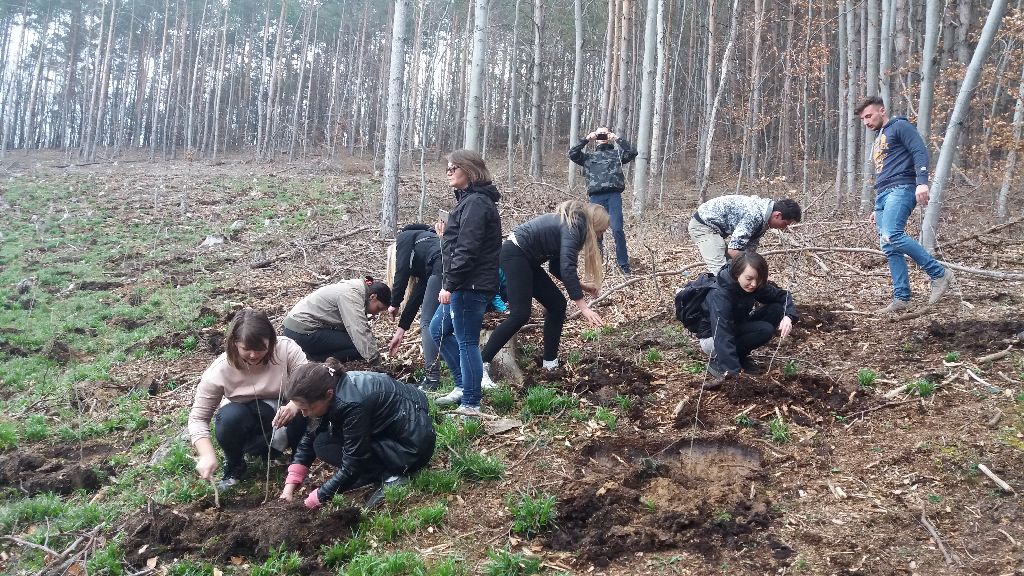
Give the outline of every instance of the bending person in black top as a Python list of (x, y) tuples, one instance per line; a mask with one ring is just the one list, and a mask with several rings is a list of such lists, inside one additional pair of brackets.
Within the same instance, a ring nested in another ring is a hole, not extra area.
[[(439, 349), (430, 333), (429, 326), (439, 304), (438, 295), (442, 286), (441, 251), (440, 240), (433, 228), (425, 224), (410, 224), (401, 230), (388, 252), (388, 283), (392, 286), (391, 303), (388, 312), (393, 321), (401, 308), (398, 327), (389, 343), (389, 354), (396, 353), (421, 306), (420, 323), (422, 350), (425, 367), (425, 375), (419, 386), (426, 390), (436, 390), (440, 377)], [(409, 293), (406, 305), (402, 308), (407, 288)]]
[(307, 508), (317, 508), (337, 493), (378, 482), (391, 483), (426, 466), (432, 457), (436, 438), (424, 393), (383, 373), (373, 372), (345, 372), (334, 358), (329, 358), (326, 364), (304, 364), (290, 378), (284, 393), (305, 417), (316, 419), (314, 427), (307, 430), (295, 451), (280, 498), (291, 501), (298, 486), (302, 484), (316, 457), (338, 469), (333, 476), (304, 499)]
[[(754, 252), (743, 251), (717, 273), (715, 285), (708, 292), (703, 305), (706, 314), (697, 331), (702, 349), (713, 357), (708, 366), (709, 373), (717, 379), (729, 374), (737, 374), (742, 370), (752, 374), (760, 373), (762, 369), (748, 357), (753, 350), (766, 344), (777, 330), (784, 339), (789, 334), (793, 322), (799, 318), (795, 310), (791, 293), (768, 281), (768, 265), (763, 257)], [(754, 309), (755, 302), (762, 305)]]
[[(483, 362), (488, 363), (512, 337), (529, 321), (532, 301), (536, 299), (545, 309), (543, 367), (551, 369), (558, 367), (558, 353), (563, 325), (566, 317), (566, 298), (541, 266), (547, 261), (551, 274), (562, 281), (569, 296), (592, 325), (599, 326), (604, 323), (599, 314), (588, 306), (584, 293), (597, 294), (603, 278), (602, 259), (596, 239), (609, 227), (609, 215), (601, 205), (572, 200), (560, 203), (554, 212), (539, 216), (515, 228), (501, 247), (500, 265), (506, 276), (510, 314), (493, 332), (483, 348)], [(582, 281), (578, 272), (578, 259), (582, 251), (587, 282)]]

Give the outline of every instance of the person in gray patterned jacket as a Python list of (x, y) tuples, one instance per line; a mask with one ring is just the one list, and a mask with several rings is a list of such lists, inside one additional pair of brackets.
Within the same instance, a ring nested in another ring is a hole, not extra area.
[(768, 228), (785, 230), (790, 224), (801, 221), (801, 209), (798, 203), (791, 199), (773, 200), (756, 196), (726, 195), (709, 200), (700, 205), (689, 221), (688, 231), (706, 264), (709, 272), (716, 274), (727, 262), (745, 250), (755, 251), (761, 237)]
[[(611, 228), (615, 242), (617, 263), (622, 273), (628, 276), (631, 272), (624, 230), (621, 195), (625, 188), (625, 176), (622, 167), (636, 158), (637, 150), (627, 141), (605, 127), (599, 127), (581, 140), (569, 150), (568, 156), (571, 161), (583, 167), (587, 182), (587, 191), (590, 202), (603, 206), (610, 216)], [(584, 149), (591, 142), (597, 142), (594, 152), (588, 152)], [(603, 254), (603, 233), (597, 240)]]

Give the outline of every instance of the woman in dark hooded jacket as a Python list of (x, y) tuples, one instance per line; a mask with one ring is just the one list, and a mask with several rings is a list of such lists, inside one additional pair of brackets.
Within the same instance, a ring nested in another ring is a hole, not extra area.
[[(709, 373), (716, 378), (745, 371), (756, 375), (763, 370), (750, 357), (751, 351), (766, 344), (777, 330), (784, 339), (789, 334), (793, 322), (799, 318), (795, 310), (791, 293), (768, 281), (768, 265), (763, 257), (754, 252), (744, 251), (718, 272), (715, 285), (709, 290), (704, 301), (705, 318), (697, 332), (702, 350), (712, 356), (708, 366)], [(755, 309), (755, 303), (761, 304)]]
[(333, 476), (304, 499), (307, 508), (317, 508), (337, 493), (374, 483), (392, 483), (425, 467), (433, 455), (436, 437), (424, 393), (412, 386), (395, 380), (386, 374), (375, 372), (345, 372), (334, 358), (329, 358), (325, 364), (306, 363), (289, 378), (284, 395), (309, 419), (308, 429), (296, 449), (280, 498), (292, 500), (295, 491), (303, 482), (316, 457), (337, 469)]
[[(419, 386), (425, 390), (436, 390), (440, 379), (439, 350), (430, 333), (429, 325), (439, 305), (438, 298), (442, 281), (441, 252), (440, 240), (433, 228), (425, 224), (410, 224), (402, 229), (388, 251), (388, 282), (392, 286), (391, 305), (387, 310), (392, 319), (399, 318), (398, 327), (389, 343), (389, 351), (392, 355), (396, 353), (421, 306), (420, 325), (425, 374)], [(408, 290), (408, 301), (402, 306)]]

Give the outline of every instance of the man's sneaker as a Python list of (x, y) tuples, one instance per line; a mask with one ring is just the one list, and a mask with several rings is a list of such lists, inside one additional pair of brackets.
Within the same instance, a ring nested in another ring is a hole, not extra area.
[(460, 403), (463, 395), (463, 388), (456, 387), (446, 395), (441, 396), (435, 399), (435, 404), (439, 406), (446, 406)]
[(435, 391), (439, 386), (439, 380), (430, 378), (425, 376), (418, 384), (417, 386), (420, 390), (427, 391)]
[(556, 357), (554, 360), (542, 360), (542, 367), (546, 370), (555, 370), (559, 368), (559, 361)]
[(710, 377), (715, 378), (719, 378), (724, 376), (725, 371), (721, 369), (718, 365), (716, 361), (710, 360), (707, 366), (707, 371)]
[(481, 415), (481, 411), (479, 406), (472, 406), (462, 405), (453, 412), (465, 418), (474, 418), (479, 419)]
[(764, 370), (761, 365), (748, 356), (749, 357), (741, 357), (740, 362), (742, 369), (747, 373), (751, 375), (756, 375), (763, 374)]
[[(490, 363), (483, 363), (483, 370), (481, 384), (481, 389), (495, 389), (499, 386), (491, 378), (489, 374)], [(460, 397), (461, 400), (461, 394)]]
[(944, 273), (940, 278), (931, 281), (931, 288), (928, 301), (928, 305), (932, 305), (938, 302), (947, 291), (954, 277), (954, 272), (947, 267)]
[(224, 492), (237, 485), (244, 476), (247, 470), (247, 465), (244, 459), (239, 462), (225, 463), (225, 469), (223, 478), (217, 482), (217, 491)]
[(878, 315), (883, 315), (907, 312), (911, 308), (909, 301), (906, 301), (897, 299), (893, 299), (889, 305), (874, 312)]

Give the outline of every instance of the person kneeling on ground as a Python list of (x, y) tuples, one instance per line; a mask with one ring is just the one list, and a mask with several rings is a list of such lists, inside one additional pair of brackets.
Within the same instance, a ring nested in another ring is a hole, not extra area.
[[(729, 265), (722, 268), (715, 278), (716, 282), (707, 293), (703, 306), (706, 313), (697, 333), (703, 351), (712, 356), (708, 366), (709, 375), (718, 380), (727, 375), (736, 375), (742, 370), (750, 374), (759, 374), (763, 369), (750, 359), (750, 352), (768, 343), (777, 329), (783, 339), (789, 334), (793, 322), (799, 318), (795, 310), (791, 293), (768, 282), (768, 265), (764, 258), (757, 253), (746, 251), (736, 256)], [(762, 305), (753, 310), (756, 302)]]
[(300, 345), (307, 356), (312, 360), (320, 361), (332, 356), (342, 362), (361, 359), (373, 363), (379, 359), (379, 352), (368, 319), (368, 315), (376, 315), (386, 310), (391, 302), (391, 289), (385, 284), (368, 276), (363, 279), (353, 279), (321, 287), (299, 301), (290, 311), (283, 321), (283, 333)]
[(296, 490), (303, 482), (313, 461), (317, 458), (338, 469), (332, 477), (305, 498), (306, 507), (313, 509), (330, 500), (334, 494), (370, 484), (383, 483), (367, 503), (366, 508), (374, 507), (383, 496), (383, 487), (403, 482), (407, 476), (425, 467), (433, 455), (436, 439), (426, 396), (415, 387), (398, 381), (383, 373), (359, 371), (345, 372), (335, 359), (329, 358), (325, 364), (308, 363), (289, 378), (285, 394), (311, 423), (296, 450), (280, 498), (292, 501)]
[[(500, 256), (501, 269), (507, 273), (510, 314), (493, 332), (483, 348), (484, 387), (494, 386), (488, 375), (489, 363), (505, 345), (530, 319), (532, 301), (536, 299), (545, 308), (543, 368), (557, 369), (560, 341), (566, 316), (566, 299), (542, 266), (546, 261), (552, 275), (563, 282), (570, 298), (591, 325), (600, 326), (604, 323), (600, 315), (589, 307), (584, 292), (596, 296), (602, 281), (603, 266), (597, 239), (609, 226), (609, 215), (601, 205), (572, 200), (560, 203), (553, 213), (543, 214), (516, 227), (502, 246)], [(584, 270), (589, 282), (581, 281), (577, 262), (582, 251)], [(447, 401), (446, 397), (435, 401), (440, 405)]]
[(198, 456), (196, 470), (203, 479), (211, 480), (218, 465), (217, 458), (210, 436), (210, 423), (216, 413), (216, 438), (225, 455), (223, 479), (218, 483), (218, 490), (224, 490), (238, 483), (246, 471), (245, 453), (268, 457), (268, 444), (281, 451), (286, 447), (295, 448), (305, 428), (305, 420), (292, 402), (278, 408), (287, 377), (308, 361), (300, 347), (288, 337), (278, 337), (269, 319), (262, 312), (246, 309), (237, 312), (226, 335), (224, 352), (204, 372), (196, 389), (194, 400), (188, 419), (188, 431)]
[(715, 274), (731, 259), (744, 251), (755, 252), (760, 239), (769, 228), (784, 230), (790, 225), (801, 220), (801, 209), (798, 203), (791, 199), (772, 200), (756, 196), (724, 195), (707, 201), (699, 206), (688, 223), (688, 232), (705, 262), (710, 273)]

